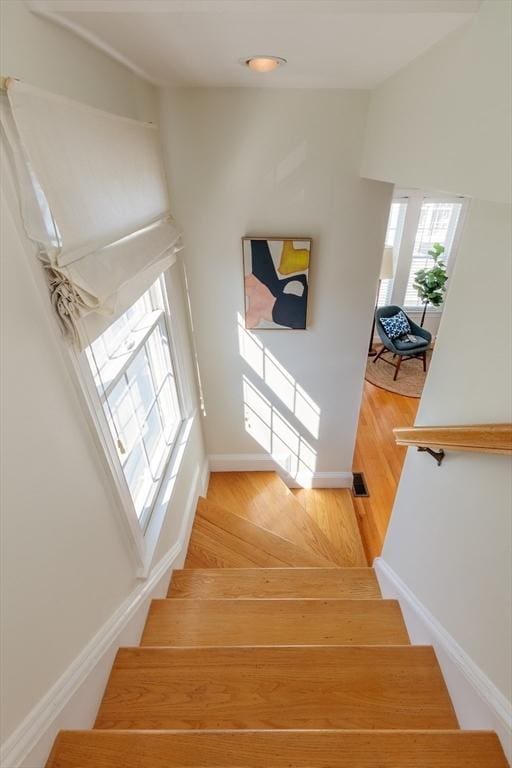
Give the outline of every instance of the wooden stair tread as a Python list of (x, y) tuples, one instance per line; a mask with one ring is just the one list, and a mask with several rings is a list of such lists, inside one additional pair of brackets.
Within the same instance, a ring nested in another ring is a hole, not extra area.
[(264, 529), (255, 524), (217, 506), (201, 498), (199, 500), (185, 567), (189, 567), (193, 558), (195, 564), (201, 556), (206, 564), (216, 567), (226, 567), (221, 564), (226, 563), (229, 568), (233, 562), (237, 565), (259, 565), (264, 567), (281, 566), (313, 566), (334, 567), (333, 563), (318, 555)]
[(152, 601), (140, 647), (118, 650), (93, 730), (59, 733), (46, 768), (293, 768), (506, 768), (507, 762), (495, 733), (461, 731), (432, 646), (411, 646), (397, 600), (383, 600), (373, 569), (367, 568), (351, 498), (338, 489), (292, 493), (275, 473), (223, 473), (212, 476), (207, 500), (200, 499), (184, 569), (174, 572), (167, 599)]
[[(246, 540), (219, 526), (197, 516), (194, 525), (184, 566), (187, 569), (199, 566), (213, 568), (226, 568), (250, 566), (272, 567), (294, 566), (295, 562), (301, 566), (324, 565), (324, 561), (320, 561), (312, 554), (299, 550), (296, 546), (263, 531), (259, 532), (246, 529)], [(258, 535), (257, 544), (253, 543), (257, 533)]]
[(409, 644), (409, 639), (398, 601), (394, 600), (295, 599), (273, 600), (231, 600), (215, 599), (203, 600), (174, 598), (152, 601), (140, 646), (171, 646), (175, 647), (295, 645), (303, 646), (322, 645), (390, 645)]
[(299, 502), (306, 512), (318, 526), (341, 554), (346, 564), (363, 564), (367, 561), (357, 519), (357, 515), (352, 494), (348, 488), (299, 488), (301, 489), (289, 489), (295, 499)]
[(365, 728), (378, 729), (457, 728), (458, 724), (433, 649), (421, 646), (348, 646), (342, 647), (211, 648), (125, 648), (118, 651), (94, 727), (101, 728), (172, 729), (208, 729)]
[(185, 569), (201, 567), (214, 568), (226, 568), (254, 566), (266, 567), (283, 566), (284, 561), (272, 556), (268, 552), (262, 551), (252, 545), (241, 540), (218, 527), (196, 517), (194, 523), (184, 566)]
[[(206, 499), (200, 498), (198, 502), (196, 516), (222, 528), (231, 534), (265, 550), (278, 552), (277, 556), (282, 558), (287, 557), (295, 559), (300, 557), (302, 561), (306, 560), (318, 566), (335, 567), (335, 562), (317, 553), (257, 524)], [(289, 564), (295, 565), (295, 562)]]
[(450, 768), (507, 768), (507, 763), (496, 735), (488, 732), (438, 731), (331, 731), (195, 732), (97, 731), (62, 731), (58, 737), (46, 768), (151, 768), (256, 768), (370, 768)]
[(340, 566), (366, 566), (367, 562), (361, 541), (356, 518), (353, 512), (349, 525), (355, 545), (346, 551), (336, 546), (308, 513), (276, 472), (229, 472), (229, 473), (211, 473), (207, 496), (209, 501), (317, 554)]
[(373, 568), (295, 568), (187, 569), (173, 571), (168, 597), (191, 598), (335, 598), (379, 599), (381, 594)]

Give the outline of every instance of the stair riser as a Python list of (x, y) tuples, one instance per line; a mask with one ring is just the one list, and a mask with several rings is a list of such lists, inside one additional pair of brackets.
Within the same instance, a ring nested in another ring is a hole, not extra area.
[(203, 733), (176, 733), (140, 734), (132, 732), (69, 732), (60, 736), (47, 768), (157, 768), (285, 768), (397, 768), (506, 768), (507, 764), (495, 735), (487, 733), (405, 733), (359, 732), (343, 733), (321, 732), (207, 734)]

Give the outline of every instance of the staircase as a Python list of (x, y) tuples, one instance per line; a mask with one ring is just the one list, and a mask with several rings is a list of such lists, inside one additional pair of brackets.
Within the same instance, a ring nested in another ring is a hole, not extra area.
[(374, 571), (366, 565), (349, 492), (325, 489), (292, 493), (274, 473), (220, 473), (212, 475), (207, 499), (200, 499), (184, 570), (174, 571), (166, 600), (153, 600), (139, 647), (119, 649), (93, 730), (60, 732), (46, 768), (414, 768), (504, 768), (508, 766), (495, 733), (461, 731), (432, 647), (411, 646), (398, 602), (382, 599)]

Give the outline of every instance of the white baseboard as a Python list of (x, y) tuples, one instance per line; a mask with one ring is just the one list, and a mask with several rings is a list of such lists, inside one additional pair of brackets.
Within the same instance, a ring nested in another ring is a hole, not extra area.
[(398, 599), (400, 603), (412, 644), (427, 644), (433, 646), (446, 682), (461, 728), (493, 730), (497, 733), (508, 759), (512, 759), (512, 705), (431, 613), (418, 599), (383, 558), (376, 558), (373, 563), (382, 593), (383, 597)]
[(311, 488), (351, 488), (353, 484), (353, 473), (348, 471), (344, 472), (317, 472), (313, 474)]
[(167, 553), (151, 570), (147, 579), (141, 581), (28, 715), (0, 748), (0, 766), (8, 768), (43, 768), (57, 733), (62, 729), (87, 729), (92, 727), (117, 650), (120, 646), (133, 646), (139, 643), (150, 600), (165, 597), (172, 569), (181, 567), (186, 553), (198, 497), (206, 493), (209, 473), (208, 461), (202, 466), (197, 468), (187, 501), (178, 540)]
[(212, 454), (208, 456), (210, 472), (249, 471), (275, 471), (279, 466), (277, 462), (268, 454)]
[(304, 487), (317, 488), (352, 488), (353, 478), (352, 472), (317, 472), (300, 474), (294, 477), (286, 471), (286, 457), (283, 457), (282, 464), (275, 458), (268, 454), (214, 454), (209, 456), (209, 466), (211, 472), (260, 471), (276, 471), (287, 485), (292, 488)]

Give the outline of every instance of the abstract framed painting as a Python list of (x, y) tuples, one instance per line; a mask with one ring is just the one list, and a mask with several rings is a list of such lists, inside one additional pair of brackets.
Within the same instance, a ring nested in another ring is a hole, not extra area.
[(310, 257), (311, 253), (311, 238), (303, 237), (276, 238), (272, 237), (248, 237), (242, 237), (244, 274), (245, 306), (245, 328), (254, 330), (279, 329), (307, 329), (307, 320)]

